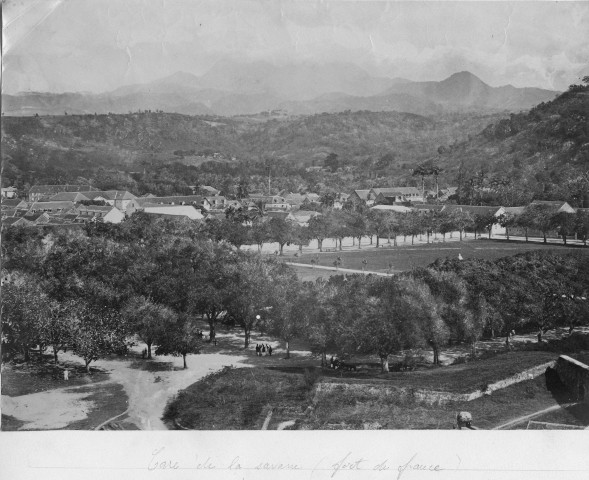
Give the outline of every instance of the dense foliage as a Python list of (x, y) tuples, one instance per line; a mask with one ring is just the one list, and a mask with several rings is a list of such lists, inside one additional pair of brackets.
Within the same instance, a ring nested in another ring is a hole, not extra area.
[[(58, 351), (68, 348), (83, 359), (88, 369), (91, 362), (110, 353), (123, 353), (133, 338), (139, 338), (157, 353), (183, 356), (201, 351), (205, 346), (194, 321), (199, 316), (209, 322), (209, 342), (214, 341), (217, 322), (242, 328), (246, 349), (253, 329), (274, 334), (285, 343), (286, 352), (293, 338), (304, 338), (325, 363), (328, 354), (378, 356), (384, 371), (388, 371), (388, 356), (412, 348), (430, 348), (435, 363), (439, 363), (440, 353), (450, 342), (467, 342), (474, 350), (480, 337), (504, 334), (507, 342), (513, 329), (543, 332), (561, 325), (572, 330), (589, 319), (589, 259), (583, 255), (560, 256), (536, 252), (504, 258), (494, 262), (475, 260), (447, 260), (394, 277), (375, 277), (371, 275), (336, 276), (327, 281), (300, 283), (291, 268), (274, 258), (265, 258), (256, 253), (244, 253), (227, 239), (214, 237), (207, 224), (157, 219), (139, 213), (118, 225), (98, 224), (60, 232), (15, 228), (4, 233), (3, 355), (23, 354), (27, 358), (33, 345), (41, 352), (51, 346), (56, 362)], [(351, 228), (356, 224), (354, 212), (337, 212), (352, 219)], [(292, 227), (285, 221), (277, 235)]]

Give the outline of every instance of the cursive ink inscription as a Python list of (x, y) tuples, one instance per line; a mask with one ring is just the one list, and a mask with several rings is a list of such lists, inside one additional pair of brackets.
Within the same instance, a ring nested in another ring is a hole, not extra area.
[(229, 465), (228, 469), (231, 470), (239, 470), (242, 468), (240, 462), (240, 457), (238, 456), (234, 458)]
[(212, 462), (210, 457), (207, 457), (205, 461), (203, 462), (199, 462), (198, 455), (196, 457), (196, 467), (194, 467), (198, 470), (212, 470), (218, 468)]
[(180, 467), (179, 463), (170, 459), (164, 459), (162, 455), (161, 455), (165, 448), (164, 446), (153, 451), (151, 455), (151, 458), (148, 464), (148, 470), (152, 471), (155, 470), (172, 470), (179, 469)]
[(300, 466), (296, 464), (271, 463), (267, 462), (260, 462), (255, 468), (258, 470), (299, 470)]
[(402, 465), (398, 466), (398, 471), (397, 480), (400, 480), (403, 474), (407, 471), (425, 471), (438, 472), (442, 470), (438, 464), (421, 464), (415, 461), (417, 454), (414, 454), (409, 461)]
[(331, 479), (341, 470), (350, 471), (356, 471), (363, 470), (362, 463), (366, 462), (366, 460), (362, 458), (357, 459), (351, 457), (351, 452), (348, 452), (342, 459), (335, 463), (331, 465), (332, 470)]

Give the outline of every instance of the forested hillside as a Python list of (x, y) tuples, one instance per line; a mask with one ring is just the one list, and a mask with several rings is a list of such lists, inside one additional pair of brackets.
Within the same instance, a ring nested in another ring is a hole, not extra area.
[[(236, 193), (236, 183), (247, 182), (249, 191), (266, 189), (268, 166), (272, 177), (272, 189), (325, 191), (382, 186), (419, 185), (422, 179), (412, 176), (415, 166), (425, 163), (441, 168), (439, 184), (459, 186), (459, 203), (521, 205), (532, 199), (564, 199), (579, 207), (589, 191), (589, 97), (588, 86), (574, 86), (553, 101), (540, 104), (528, 112), (510, 115), (452, 114), (426, 117), (407, 113), (362, 111), (300, 116), (273, 114), (234, 117), (192, 116), (150, 111), (124, 115), (69, 115), (50, 117), (3, 117), (2, 129), (3, 186), (14, 184), (22, 190), (35, 183), (64, 183), (85, 180), (100, 188), (125, 188), (140, 194), (148, 192), (167, 195), (187, 192), (187, 186), (200, 183), (216, 185), (226, 194)], [(306, 171), (311, 165), (329, 167), (319, 171)], [(433, 177), (426, 177), (426, 187), (433, 187)]]
[(514, 114), (490, 125), (469, 141), (457, 143), (439, 149), (438, 164), (446, 169), (446, 173), (460, 183), (462, 201), (472, 201), (476, 203), (499, 203), (505, 205), (521, 205), (532, 199), (564, 199), (580, 207), (589, 190), (589, 85), (583, 86), (571, 86), (570, 90), (553, 101), (540, 104), (527, 113)]
[[(346, 188), (375, 181), (375, 177), (384, 177), (377, 182), (392, 184), (410, 179), (413, 166), (434, 156), (439, 146), (465, 139), (500, 117), (496, 115), (458, 114), (430, 117), (394, 112), (371, 112), (363, 111), (290, 117), (250, 116), (235, 117), (189, 116), (159, 112), (146, 112), (123, 115), (77, 115), (26, 117), (4, 117), (2, 131), (4, 171), (4, 182), (23, 188), (28, 184), (73, 182), (82, 177), (103, 188), (129, 188), (140, 193), (148, 186), (152, 189), (166, 177), (167, 186), (160, 193), (181, 193), (187, 185), (206, 182), (226, 185), (230, 181), (228, 177), (247, 176), (266, 175), (266, 164), (271, 165), (276, 187), (293, 188), (316, 188), (318, 182), (333, 188)], [(323, 165), (325, 158), (332, 153), (338, 156), (338, 166), (349, 167), (346, 172), (306, 174), (305, 167)]]

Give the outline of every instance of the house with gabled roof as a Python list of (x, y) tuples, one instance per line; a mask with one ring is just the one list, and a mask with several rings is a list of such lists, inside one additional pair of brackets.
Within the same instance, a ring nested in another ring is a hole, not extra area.
[(2, 198), (1, 203), (1, 207), (2, 209), (7, 208), (12, 208), (21, 210), (26, 209), (27, 211), (29, 206), (27, 202), (21, 199), (17, 198)]
[(9, 217), (2, 219), (1, 223), (2, 227), (8, 227), (27, 226), (31, 226), (32, 224), (23, 217)]
[(37, 212), (35, 213), (28, 213), (23, 217), (22, 218), (27, 221), (28, 221), (30, 225), (35, 225), (46, 224), (49, 222), (49, 218), (50, 218), (47, 212)]
[(448, 201), (449, 198), (457, 193), (458, 189), (458, 187), (445, 187), (447, 188), (443, 188), (439, 189), (438, 194), (438, 200), (444, 202)]
[(227, 206), (227, 200), (224, 196), (218, 195), (214, 195), (216, 196), (208, 196), (202, 197), (210, 204), (210, 208), (214, 210), (225, 209)]
[(63, 185), (35, 185), (30, 188), (28, 194), (28, 200), (31, 202), (36, 202), (44, 199), (48, 199), (54, 195), (61, 192), (85, 192), (96, 191), (97, 189), (89, 185), (70, 185), (67, 184)]
[(71, 201), (38, 201), (40, 202), (35, 202), (29, 207), (29, 212), (34, 213), (41, 212), (56, 213), (68, 211), (72, 209), (76, 205)]
[(201, 185), (199, 186), (189, 186), (189, 187), (192, 191), (193, 195), (212, 196), (216, 196), (221, 194), (221, 191), (211, 186), (207, 185)]
[(551, 207), (557, 212), (575, 213), (577, 211), (565, 201), (551, 201), (539, 200), (535, 200), (530, 203), (530, 206), (538, 205), (542, 205)]
[(388, 187), (384, 188), (372, 188), (368, 195), (368, 199), (374, 201), (374, 203), (396, 202), (423, 202), (422, 195), (416, 187)]
[(16, 187), (10, 186), (12, 187), (2, 187), (0, 190), (1, 194), (1, 198), (12, 199), (16, 198), (17, 196), (18, 190)]
[(303, 210), (299, 210), (295, 211), (291, 211), (285, 219), (295, 222), (301, 226), (308, 226), (308, 223), (311, 218), (322, 215), (321, 213), (315, 211)]
[(360, 204), (371, 205), (375, 202), (369, 199), (370, 189), (358, 189), (360, 190), (355, 190), (349, 195), (349, 200), (356, 204)]
[(277, 195), (250, 194), (249, 194), (247, 199), (255, 204), (263, 204), (265, 210), (290, 210), (291, 206), (284, 197)]
[(338, 192), (340, 193), (337, 193), (333, 203), (333, 208), (337, 210), (341, 210), (350, 197), (350, 195), (342, 192)]
[(77, 221), (88, 222), (88, 221), (110, 223), (117, 224), (122, 222), (125, 218), (125, 214), (115, 207), (110, 205), (106, 206), (92, 205), (79, 205), (71, 212), (77, 214)]
[(300, 208), (300, 207), (305, 199), (305, 195), (298, 193), (289, 193), (285, 195), (284, 194), (285, 201), (289, 203), (291, 206), (291, 208)]
[(71, 201), (77, 203), (84, 201), (89, 201), (90, 199), (89, 197), (80, 192), (60, 192), (50, 197), (49, 201)]

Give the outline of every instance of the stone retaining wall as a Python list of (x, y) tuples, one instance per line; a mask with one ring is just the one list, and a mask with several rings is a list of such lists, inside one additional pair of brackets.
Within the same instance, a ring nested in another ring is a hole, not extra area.
[(585, 403), (589, 403), (589, 366), (566, 355), (561, 355), (557, 360), (555, 368), (561, 381), (570, 389), (577, 401), (582, 401)]
[[(489, 385), (485, 390), (479, 389), (469, 393), (459, 393), (436, 391), (421, 389), (410, 389), (402, 387), (392, 387), (388, 385), (352, 383), (332, 382), (321, 382), (317, 384), (314, 397), (314, 402), (317, 402), (322, 395), (331, 393), (339, 389), (346, 391), (358, 392), (376, 398), (383, 396), (411, 397), (418, 401), (430, 404), (444, 404), (451, 401), (462, 402), (468, 402), (489, 394), (493, 392), (523, 381), (532, 379), (544, 374), (547, 368), (555, 365), (554, 360), (523, 371), (512, 376)], [(589, 388), (586, 388), (585, 392), (589, 392)]]

